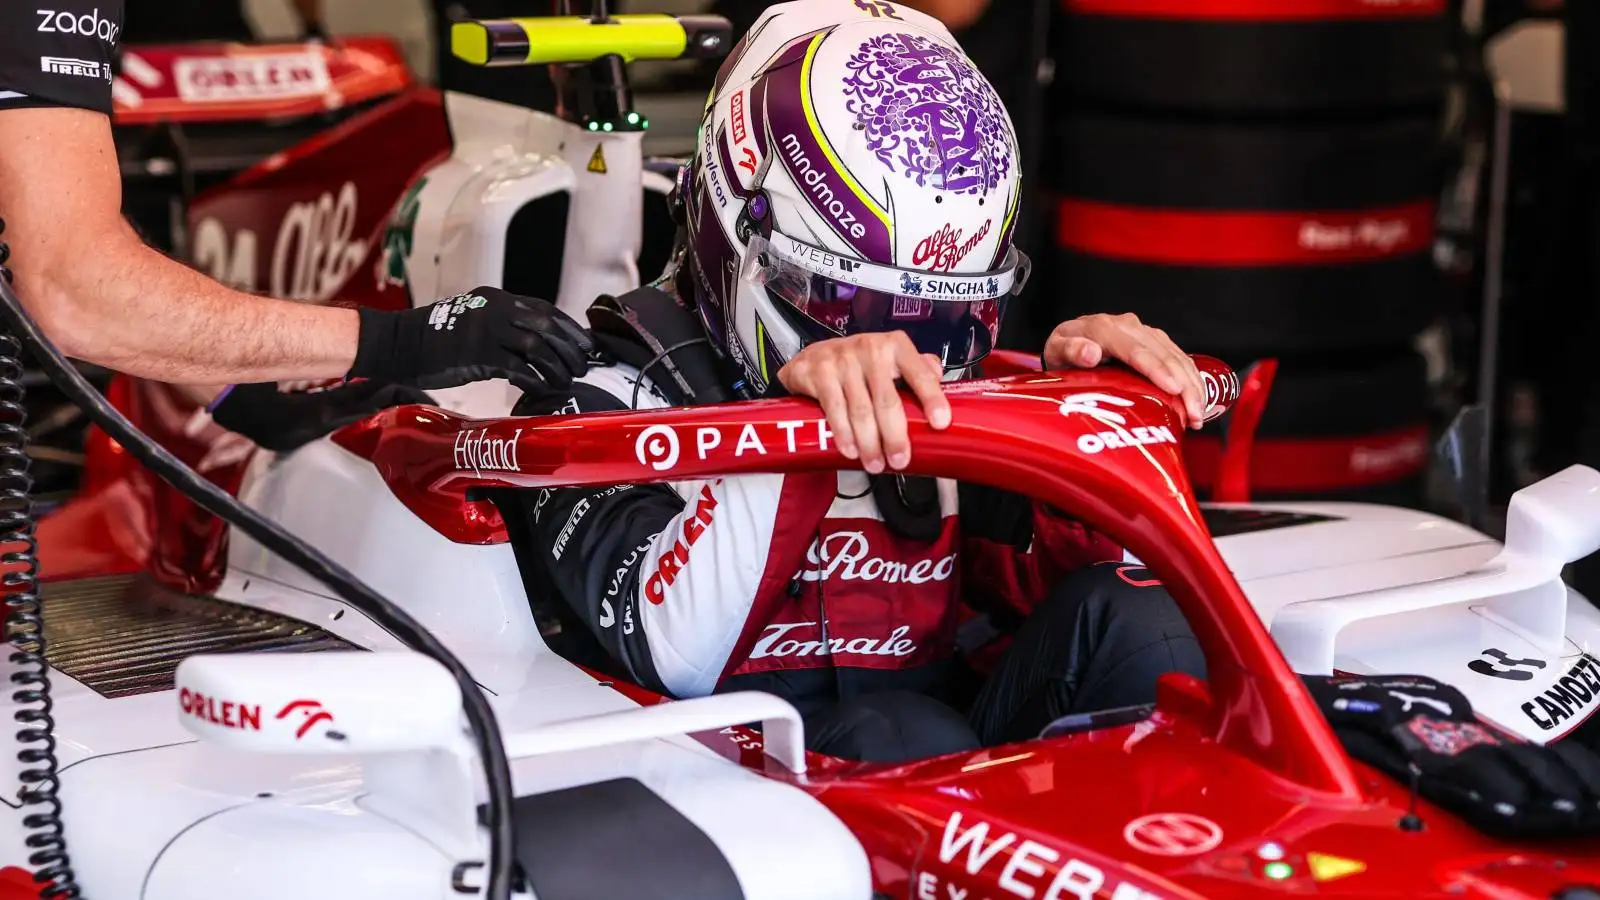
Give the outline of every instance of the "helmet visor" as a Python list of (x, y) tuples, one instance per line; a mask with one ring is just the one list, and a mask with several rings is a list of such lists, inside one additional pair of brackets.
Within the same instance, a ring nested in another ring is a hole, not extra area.
[(1030, 267), (1026, 255), (1013, 247), (999, 270), (969, 274), (934, 273), (877, 264), (842, 256), (775, 232), (768, 238), (752, 234), (747, 247), (743, 276), (748, 283), (764, 288), (790, 320), (809, 340), (891, 330), (905, 331), (920, 352), (938, 356), (946, 370), (964, 369), (977, 363), (994, 348), (1006, 299), (1023, 289)]

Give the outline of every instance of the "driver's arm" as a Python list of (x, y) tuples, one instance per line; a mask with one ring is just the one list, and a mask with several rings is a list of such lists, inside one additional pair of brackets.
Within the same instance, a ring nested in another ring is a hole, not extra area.
[(88, 109), (45, 106), (0, 109), (0, 210), (20, 298), (48, 336), (66, 354), (130, 374), (171, 382), (220, 383), (339, 377), (351, 370), (360, 329), (356, 311), (275, 300), (235, 291), (146, 247), (121, 216), (120, 175), (107, 114)]
[(1122, 559), (1125, 551), (1113, 541), (1082, 524), (1020, 494), (986, 486), (961, 483), (959, 502), (962, 541), (961, 556), (963, 594), (971, 605), (982, 610), (1005, 609), (1026, 614), (1064, 574), (1089, 565)]
[[(678, 698), (707, 695), (717, 687), (731, 661), (746, 659), (759, 634), (749, 633), (751, 620), (765, 620), (799, 568), (803, 550), (834, 496), (832, 473), (793, 475), (753, 475), (703, 481), (520, 492), (517, 515), (524, 522), (545, 579), (637, 684)], [(518, 416), (630, 409), (632, 382), (612, 367), (592, 369), (566, 396), (550, 395), (517, 406)], [(666, 404), (641, 391), (639, 408), (660, 408)]]

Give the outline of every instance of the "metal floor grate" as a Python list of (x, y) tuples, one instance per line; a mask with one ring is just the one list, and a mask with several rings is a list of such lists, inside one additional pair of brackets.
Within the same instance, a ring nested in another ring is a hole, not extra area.
[(301, 652), (360, 649), (312, 624), (217, 599), (186, 595), (162, 588), (137, 575), (73, 580), (43, 585), (46, 652), (51, 665), (109, 699), (172, 689), (175, 671), (182, 658), (201, 653), (238, 652)]

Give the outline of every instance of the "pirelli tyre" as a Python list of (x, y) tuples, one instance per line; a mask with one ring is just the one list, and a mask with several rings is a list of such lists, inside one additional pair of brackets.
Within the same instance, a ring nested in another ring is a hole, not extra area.
[(1073, 98), (1124, 105), (1230, 114), (1292, 113), (1313, 111), (1374, 110), (1439, 103), (1445, 84), (1444, 62), (1450, 33), (1444, 0), (1061, 0), (1066, 14), (1060, 26), (1055, 54), (1057, 83)]
[(1432, 261), (1438, 152), (1433, 118), (1411, 116), (1376, 122), (1309, 125), (1185, 123), (1121, 116), (1079, 114), (1058, 128), (1055, 287), (1056, 319), (1093, 312), (1133, 312), (1168, 331), (1185, 348), (1227, 357), (1262, 352), (1291, 355), (1401, 344), (1423, 329), (1434, 316), (1436, 291)]
[[(1431, 405), (1425, 360), (1411, 349), (1396, 349), (1320, 361), (1282, 360), (1251, 450), (1250, 481), (1252, 500), (1337, 500), (1421, 506), (1433, 446)], [(1185, 437), (1184, 452), (1192, 482), (1202, 498), (1209, 496), (1223, 448), (1220, 428)], [(1237, 367), (1248, 361), (1234, 360)]]

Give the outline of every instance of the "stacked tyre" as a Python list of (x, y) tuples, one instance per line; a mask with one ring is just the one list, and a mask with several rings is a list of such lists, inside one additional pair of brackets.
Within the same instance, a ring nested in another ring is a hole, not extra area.
[[(1279, 358), (1282, 367), (1255, 443), (1251, 477), (1258, 496), (1418, 502), (1427, 461), (1429, 410), (1425, 367), (1410, 347), (1437, 313), (1432, 250), (1439, 181), (1438, 138), (1447, 36), (1444, 0), (1062, 0), (1066, 13), (1056, 52), (1058, 108), (1051, 167), (1058, 196), (1054, 269), (1060, 318), (1096, 312), (1131, 312), (1167, 331), (1186, 350), (1217, 355), (1241, 368), (1262, 357)], [(1201, 435), (1188, 443), (1196, 486), (1208, 485), (1221, 447), (1215, 438)]]

